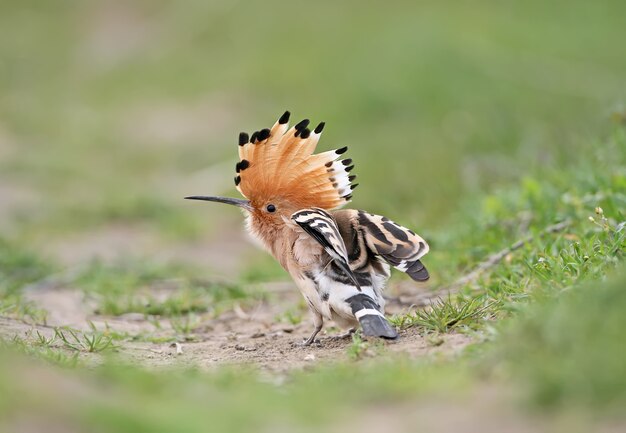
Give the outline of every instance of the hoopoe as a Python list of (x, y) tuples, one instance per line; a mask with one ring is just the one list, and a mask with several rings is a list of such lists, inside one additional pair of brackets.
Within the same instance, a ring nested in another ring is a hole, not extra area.
[(190, 196), (185, 199), (211, 201), (238, 206), (246, 214), (248, 231), (261, 242), (291, 276), (304, 297), (313, 316), (315, 328), (303, 345), (311, 345), (322, 328), (324, 320), (332, 320), (341, 327), (351, 328), (349, 334), (360, 324), (364, 335), (395, 339), (399, 335), (384, 316), (385, 301), (382, 294), (386, 282), (390, 276), (390, 265), (407, 274), (415, 281), (426, 281), (430, 276), (420, 259), (430, 250), (428, 244), (411, 230), (397, 224), (385, 217), (353, 209), (337, 210), (351, 200), (353, 191), (358, 184), (351, 184), (356, 176), (350, 174), (354, 167), (351, 159), (340, 159), (348, 147), (313, 154), (325, 124), (321, 123), (311, 131), (308, 118), (289, 128), (288, 124), (290, 114), (287, 110), (271, 128), (254, 132), (251, 136), (242, 132), (239, 136), (239, 161), (236, 165), (235, 186), (246, 199), (209, 196)]

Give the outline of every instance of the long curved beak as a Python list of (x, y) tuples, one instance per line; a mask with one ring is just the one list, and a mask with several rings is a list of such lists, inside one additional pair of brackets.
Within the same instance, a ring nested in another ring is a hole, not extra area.
[(252, 211), (253, 209), (249, 200), (233, 198), (214, 196), (189, 196), (184, 199), (193, 200), (198, 200), (216, 202), (228, 204), (236, 206), (247, 210)]

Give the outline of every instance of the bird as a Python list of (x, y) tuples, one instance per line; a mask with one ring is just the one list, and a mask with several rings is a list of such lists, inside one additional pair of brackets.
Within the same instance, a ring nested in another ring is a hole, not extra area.
[(351, 201), (356, 184), (352, 159), (343, 157), (348, 147), (314, 153), (325, 125), (323, 121), (309, 130), (310, 121), (306, 118), (289, 128), (290, 111), (286, 111), (271, 128), (264, 128), (249, 135), (243, 132), (238, 135), (238, 160), (233, 183), (245, 199), (216, 196), (189, 196), (184, 199), (223, 203), (239, 207), (245, 215), (247, 231), (271, 254), (290, 275), (304, 297), (313, 317), (314, 330), (302, 344), (306, 346), (319, 342), (316, 338), (325, 321), (333, 320), (339, 327), (348, 328), (347, 337), (360, 325), (363, 336), (397, 339), (398, 333), (385, 316), (383, 290), (390, 275), (391, 266), (419, 282), (429, 280), (429, 273), (420, 259), (430, 251), (427, 242), (413, 231), (400, 225), (385, 217), (361, 210), (339, 209)]

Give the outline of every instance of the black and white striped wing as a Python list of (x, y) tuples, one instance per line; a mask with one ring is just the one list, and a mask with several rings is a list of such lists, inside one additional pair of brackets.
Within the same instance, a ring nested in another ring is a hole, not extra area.
[(337, 227), (336, 222), (330, 214), (324, 210), (319, 208), (310, 208), (295, 212), (290, 218), (303, 229), (308, 234), (321, 244), (327, 253), (332, 257), (335, 262), (346, 274), (354, 283), (356, 287), (360, 290), (360, 286), (355, 276), (349, 266), (349, 262), (346, 247)]
[(412, 231), (382, 216), (370, 214), (363, 211), (358, 211), (358, 222), (363, 231), (366, 244), (372, 251), (379, 255), (386, 261), (397, 269), (408, 274), (414, 281), (426, 281), (429, 277), (429, 273), (419, 259), (429, 251), (429, 245), (419, 236)]

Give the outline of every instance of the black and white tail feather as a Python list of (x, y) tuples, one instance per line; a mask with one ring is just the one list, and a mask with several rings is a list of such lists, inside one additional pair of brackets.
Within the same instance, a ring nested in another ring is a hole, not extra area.
[(397, 331), (389, 323), (380, 310), (380, 308), (372, 298), (365, 294), (356, 294), (345, 301), (350, 305), (352, 312), (362, 328), (363, 334), (367, 336), (372, 336), (381, 337), (389, 339), (394, 339), (398, 337)]

